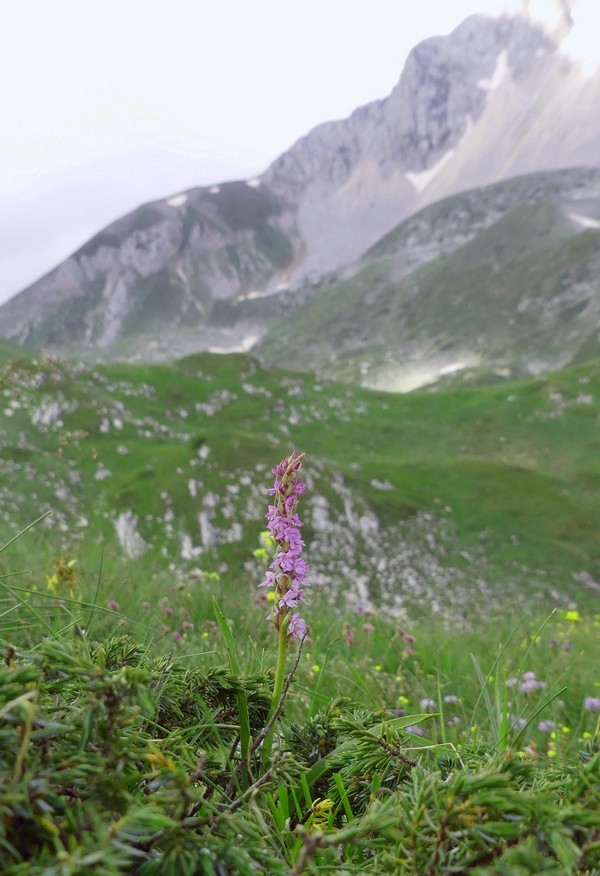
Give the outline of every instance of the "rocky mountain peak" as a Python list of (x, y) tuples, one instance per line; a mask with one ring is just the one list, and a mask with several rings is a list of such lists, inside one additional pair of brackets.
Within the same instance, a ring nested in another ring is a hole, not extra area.
[[(248, 345), (263, 332), (275, 309), (258, 306), (260, 299), (313, 284), (331, 271), (351, 273), (358, 258), (409, 215), (452, 194), (524, 174), (567, 167), (600, 165), (600, 75), (585, 77), (559, 46), (572, 21), (573, 6), (570, 0), (557, 0), (552, 17), (539, 20), (537, 0), (528, 0), (518, 15), (471, 16), (450, 34), (425, 40), (411, 51), (398, 82), (388, 97), (358, 108), (348, 118), (319, 125), (278, 158), (260, 178), (188, 191), (140, 208), (104, 230), (64, 264), (0, 308), (0, 335), (30, 345), (113, 347), (128, 351), (151, 343), (170, 356), (174, 344), (180, 353), (213, 346), (228, 349)], [(174, 343), (163, 341), (171, 331)]]

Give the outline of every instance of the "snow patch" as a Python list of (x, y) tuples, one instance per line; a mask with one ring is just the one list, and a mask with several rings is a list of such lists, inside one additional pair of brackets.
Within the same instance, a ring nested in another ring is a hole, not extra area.
[(463, 352), (463, 359), (454, 361), (449, 363), (440, 358), (416, 361), (403, 364), (398, 363), (380, 370), (362, 382), (363, 386), (374, 389), (391, 392), (407, 393), (436, 382), (440, 377), (451, 374), (470, 367), (477, 367), (480, 363), (479, 355)]
[(440, 376), (451, 374), (457, 371), (462, 370), (467, 366), (464, 362), (455, 362), (442, 367), (441, 367), (438, 372)]
[(489, 79), (482, 79), (477, 82), (477, 86), (491, 94), (498, 89), (506, 78), (509, 69), (508, 62), (508, 54), (507, 50), (503, 50), (497, 57), (496, 65), (494, 71)]
[(405, 173), (405, 177), (418, 193), (422, 192), (455, 154), (456, 149), (451, 149), (435, 164), (427, 170), (416, 172), (409, 172)]
[(246, 181), (246, 185), (252, 188), (258, 188), (261, 184), (261, 180), (258, 178), (254, 178)]
[(188, 195), (185, 193), (174, 196), (167, 200), (167, 205), (174, 207), (179, 207), (183, 205), (187, 201)]
[(214, 346), (208, 348), (208, 352), (216, 354), (241, 353), (250, 350), (259, 339), (261, 335), (257, 334), (250, 334), (241, 339), (240, 343), (225, 347), (220, 347)]
[(600, 229), (600, 221), (580, 214), (574, 213), (569, 213), (568, 218), (580, 225), (582, 227), (590, 229)]
[(220, 186), (218, 185), (214, 185), (209, 188), (209, 192), (212, 194), (218, 194), (220, 191)]

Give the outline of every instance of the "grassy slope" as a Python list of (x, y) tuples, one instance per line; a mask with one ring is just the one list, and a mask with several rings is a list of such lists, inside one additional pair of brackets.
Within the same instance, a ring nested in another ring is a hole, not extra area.
[(275, 361), (282, 341), (289, 351), (288, 360), (292, 367), (321, 370), (345, 379), (357, 380), (365, 359), (377, 369), (391, 362), (403, 367), (408, 359), (442, 355), (460, 359), (469, 354), (480, 355), (484, 361), (508, 363), (523, 373), (531, 360), (561, 363), (573, 358), (588, 336), (590, 315), (598, 310), (598, 232), (589, 231), (574, 235), (558, 207), (550, 201), (518, 207), (454, 252), (436, 259), (398, 281), (395, 276), (402, 267), (402, 255), (395, 255), (393, 242), (375, 248), (358, 275), (327, 290), (299, 310), (285, 326), (269, 331), (256, 350), (266, 361)]
[[(523, 601), (546, 601), (553, 588), (588, 603), (596, 597), (571, 578), (582, 571), (598, 578), (600, 543), (595, 522), (600, 511), (600, 468), (597, 464), (600, 369), (598, 361), (529, 381), (482, 388), (395, 396), (317, 382), (310, 376), (263, 370), (247, 356), (216, 357), (205, 354), (165, 366), (109, 365), (92, 370), (22, 363), (4, 397), (14, 414), (3, 417), (0, 436), (6, 472), (1, 493), (5, 533), (10, 534), (49, 507), (55, 508), (48, 530), (39, 527), (27, 537), (27, 551), (46, 552), (46, 564), (59, 547), (85, 552), (101, 541), (107, 556), (119, 557), (113, 521), (118, 513), (132, 511), (139, 519), (139, 530), (149, 546), (149, 567), (163, 567), (168, 562), (220, 571), (224, 582), (238, 582), (257, 542), (271, 465), (294, 446), (306, 451), (311, 494), (323, 496), (340, 531), (329, 533), (333, 551), (346, 551), (348, 567), (327, 567), (332, 580), (347, 582), (352, 570), (365, 575), (370, 592), (376, 596), (381, 578), (399, 588), (402, 568), (369, 567), (364, 555), (379, 551), (385, 558), (403, 538), (409, 549), (421, 539), (444, 539), (437, 558), (474, 583), (471, 595), (455, 594), (457, 599), (487, 602), (474, 582), (485, 574), (490, 589), (510, 595), (524, 586)], [(184, 533), (195, 547), (201, 546), (200, 514), (209, 522), (217, 544), (197, 557), (180, 558)], [(321, 571), (328, 561), (328, 547), (307, 509), (306, 542), (322, 542), (313, 555)], [(381, 530), (370, 538), (361, 532), (360, 518), (372, 511), (381, 522)], [(54, 401), (64, 406), (58, 422), (46, 426), (38, 420)], [(452, 601), (451, 587), (440, 582), (441, 599)], [(350, 545), (343, 541), (345, 530), (353, 530)], [(419, 564), (429, 551), (424, 543)], [(422, 522), (425, 511), (434, 523)]]

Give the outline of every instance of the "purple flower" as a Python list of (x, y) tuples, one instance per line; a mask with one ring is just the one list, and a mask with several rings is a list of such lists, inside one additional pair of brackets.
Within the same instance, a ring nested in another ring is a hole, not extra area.
[(406, 727), (406, 731), (413, 734), (414, 735), (420, 736), (424, 736), (424, 732), (422, 728), (418, 726), (414, 725), (416, 726), (411, 725)]
[(444, 698), (444, 702), (450, 704), (456, 704), (460, 701), (459, 700), (458, 696), (454, 695), (446, 695)]
[(289, 608), (294, 608), (298, 607), (299, 603), (307, 603), (303, 596), (303, 590), (293, 586), (288, 590), (286, 591), (279, 601), (279, 607), (280, 609), (286, 606)]
[(540, 689), (544, 689), (546, 686), (544, 682), (538, 680), (534, 677), (525, 679), (525, 675), (524, 677), (525, 680), (520, 684), (519, 690), (523, 693), (528, 694)]
[(585, 710), (590, 711), (600, 711), (600, 699), (595, 697), (585, 697), (583, 706)]
[(547, 733), (552, 733), (555, 729), (555, 725), (553, 721), (549, 720), (545, 720), (538, 723), (538, 729), (542, 732)]
[(275, 479), (274, 486), (268, 490), (269, 495), (274, 496), (273, 504), (269, 504), (266, 516), (268, 529), (277, 546), (277, 553), (259, 587), (273, 587), (276, 594), (275, 605), (268, 619), (273, 623), (276, 629), (281, 629), (283, 622), (288, 618), (288, 631), (290, 636), (300, 638), (306, 634), (308, 628), (298, 612), (290, 613), (292, 609), (297, 608), (300, 603), (305, 603), (303, 587), (308, 583), (309, 564), (300, 556), (304, 545), (300, 532), (302, 524), (296, 510), (298, 498), (306, 492), (306, 485), (298, 478), (298, 472), (301, 467), (304, 455), (294, 450), (291, 455), (272, 469)]
[(424, 698), (420, 700), (419, 705), (422, 710), (429, 711), (434, 711), (436, 707), (436, 704), (434, 700), (429, 698)]
[(298, 612), (294, 612), (291, 616), (288, 627), (289, 632), (291, 636), (300, 639), (308, 632), (308, 628), (305, 622)]

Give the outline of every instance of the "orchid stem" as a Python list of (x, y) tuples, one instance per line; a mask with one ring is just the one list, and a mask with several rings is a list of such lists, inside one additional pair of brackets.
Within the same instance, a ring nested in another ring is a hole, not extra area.
[[(288, 643), (288, 621), (289, 615), (282, 621), (279, 633), (276, 672), (271, 705), (268, 718), (268, 721), (273, 714), (280, 700), (284, 684), (286, 660)], [(273, 725), (265, 738), (262, 749), (262, 755), (263, 765), (267, 766), (270, 758), (275, 726)]]

